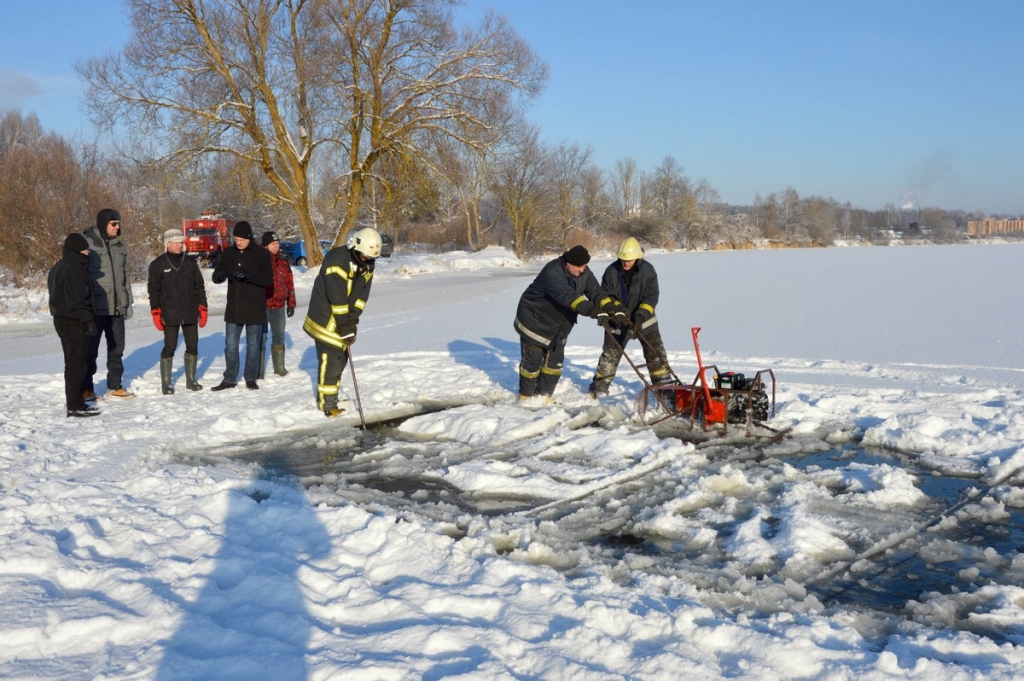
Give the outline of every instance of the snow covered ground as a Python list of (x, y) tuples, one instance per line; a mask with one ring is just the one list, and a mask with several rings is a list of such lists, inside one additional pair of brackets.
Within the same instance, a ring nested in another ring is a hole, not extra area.
[[(1024, 677), (1024, 358), (1024, 317), (1016, 307), (1024, 245), (996, 245), (652, 254), (663, 292), (658, 314), (674, 370), (687, 381), (697, 370), (689, 329), (698, 325), (704, 362), (732, 371), (772, 370), (778, 382), (776, 428), (793, 430), (778, 444), (729, 440), (687, 444), (679, 418), (653, 428), (635, 419), (633, 400), (643, 385), (624, 361), (610, 395), (595, 403), (585, 394), (603, 339), (594, 322), (583, 319), (571, 337), (555, 405), (526, 408), (516, 400), (518, 340), (511, 327), (516, 302), (543, 262), (523, 264), (503, 250), (379, 260), (378, 276), (353, 351), (362, 408), (370, 420), (396, 418), (391, 427), (361, 431), (357, 412), (332, 423), (313, 408), (314, 352), (296, 317), (289, 322), (288, 377), (268, 377), (257, 391), (209, 392), (223, 370), (223, 323), (214, 314), (200, 341), (200, 394), (184, 390), (178, 349), (175, 396), (159, 395), (159, 335), (149, 323), (143, 285), (136, 286), (138, 313), (130, 325), (125, 377), (138, 399), (101, 402), (102, 417), (64, 419), (61, 357), (41, 292), (0, 291), (0, 627), (0, 677), (25, 679), (592, 679), (645, 678), (1011, 679)], [(300, 302), (307, 299), (315, 272), (296, 271)], [(215, 311), (225, 288), (207, 283)], [(608, 258), (591, 263), (599, 276)]]

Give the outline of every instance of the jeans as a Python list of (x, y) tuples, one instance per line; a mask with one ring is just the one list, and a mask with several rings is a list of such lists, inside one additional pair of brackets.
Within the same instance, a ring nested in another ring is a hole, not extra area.
[(263, 325), (264, 343), (266, 343), (268, 327), (269, 327), (271, 342), (272, 345), (285, 345), (286, 307), (276, 308), (278, 309), (267, 308), (267, 323)]
[(246, 347), (244, 371), (243, 375), (245, 381), (254, 381), (258, 379), (260, 353), (263, 343), (263, 333), (261, 324), (240, 324), (226, 323), (225, 334), (225, 352), (226, 368), (224, 374), (224, 382), (233, 384), (237, 383), (239, 367), (239, 346), (242, 329), (245, 328), (246, 340)]
[(123, 388), (122, 384), (124, 369), (122, 360), (125, 348), (125, 320), (123, 316), (117, 315), (96, 315), (95, 320), (98, 330), (97, 334), (89, 338), (86, 374), (81, 390), (95, 391), (94, 376), (97, 370), (97, 361), (102, 337), (106, 337), (107, 360), (106, 364), (107, 372), (107, 391)]

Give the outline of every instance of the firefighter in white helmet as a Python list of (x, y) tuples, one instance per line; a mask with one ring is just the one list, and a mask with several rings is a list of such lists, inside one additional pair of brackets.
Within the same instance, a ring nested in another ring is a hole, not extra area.
[(308, 311), (303, 328), (315, 341), (318, 360), (317, 387), (317, 406), (328, 417), (338, 416), (343, 410), (339, 408), (339, 395), (342, 373), (347, 364), (349, 346), (355, 342), (358, 321), (369, 297), (375, 261), (381, 251), (381, 236), (374, 228), (363, 228), (351, 234), (343, 247), (333, 248), (325, 256), (319, 273), (315, 279)]
[(628, 237), (619, 246), (616, 260), (607, 267), (602, 278), (602, 287), (607, 294), (615, 298), (623, 305), (629, 322), (616, 327), (614, 318), (604, 339), (603, 350), (589, 391), (592, 397), (607, 394), (620, 362), (625, 345), (635, 333), (642, 336), (641, 342), (648, 372), (653, 385), (664, 385), (674, 381), (654, 311), (659, 299), (658, 279), (654, 267), (644, 259), (644, 252), (636, 238)]

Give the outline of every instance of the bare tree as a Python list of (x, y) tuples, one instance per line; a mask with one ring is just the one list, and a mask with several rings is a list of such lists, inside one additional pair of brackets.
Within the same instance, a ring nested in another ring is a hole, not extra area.
[(543, 230), (548, 211), (546, 190), (550, 164), (550, 154), (539, 141), (539, 130), (532, 126), (524, 126), (508, 153), (504, 154), (495, 172), (495, 191), (512, 227), (513, 251), (521, 257), (541, 249), (544, 245)]
[(641, 174), (634, 159), (628, 156), (617, 161), (611, 175), (612, 196), (619, 215), (620, 219), (628, 221), (630, 217), (636, 215), (640, 205), (641, 190), (642, 184), (640, 176)]
[[(426, 130), (458, 136), (468, 127), (484, 126), (466, 105), (468, 93), (513, 90), (529, 96), (539, 91), (546, 69), (502, 17), (489, 13), (478, 29), (455, 31), (449, 0), (238, 0), (232, 3), (209, 0), (128, 0), (133, 33), (123, 53), (94, 59), (78, 67), (90, 84), (88, 100), (98, 122), (128, 121), (137, 133), (161, 136), (167, 145), (164, 160), (184, 165), (210, 154), (230, 154), (260, 170), (271, 184), (261, 195), (265, 203), (291, 206), (307, 244), (317, 240), (310, 202), (317, 190), (310, 175), (318, 154), (344, 155), (343, 175), (323, 178), (346, 206), (336, 239), (358, 224), (364, 189), (378, 162), (392, 154), (411, 158), (423, 153), (419, 141)], [(309, 249), (311, 265), (321, 262), (320, 250)]]
[(551, 153), (551, 189), (553, 193), (554, 209), (558, 227), (562, 237), (563, 248), (569, 248), (568, 238), (572, 230), (584, 225), (584, 202), (583, 183), (586, 177), (587, 170), (591, 167), (592, 147), (588, 146), (583, 148), (577, 143), (562, 142)]

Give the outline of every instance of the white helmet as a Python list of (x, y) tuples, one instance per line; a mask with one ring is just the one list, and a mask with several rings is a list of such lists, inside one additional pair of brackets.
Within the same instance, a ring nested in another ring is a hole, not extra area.
[(367, 257), (375, 259), (379, 257), (381, 252), (382, 242), (380, 235), (375, 229), (367, 227), (357, 230), (350, 235), (346, 243), (346, 247), (361, 253)]
[(636, 238), (632, 237), (628, 237), (620, 245), (617, 255), (618, 259), (626, 261), (641, 259), (644, 257), (644, 252)]

